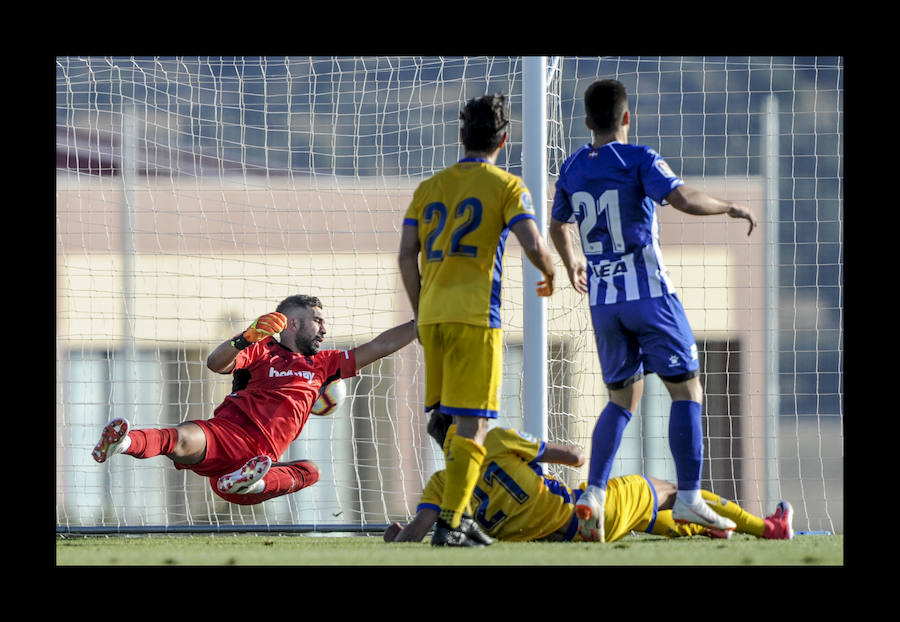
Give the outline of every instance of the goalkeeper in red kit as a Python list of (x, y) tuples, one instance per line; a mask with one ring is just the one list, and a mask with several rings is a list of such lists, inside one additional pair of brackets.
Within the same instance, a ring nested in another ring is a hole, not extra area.
[(417, 335), (413, 321), (386, 330), (369, 342), (350, 350), (320, 350), (326, 331), (321, 301), (314, 296), (296, 295), (284, 299), (274, 312), (259, 317), (242, 333), (223, 342), (208, 355), (207, 367), (214, 372), (233, 375), (233, 390), (216, 409), (211, 419), (186, 421), (174, 427), (130, 429), (127, 420), (117, 417), (106, 425), (91, 455), (99, 464), (120, 453), (143, 459), (162, 455), (172, 460), (176, 469), (186, 469), (209, 479), (214, 492), (227, 501), (242, 505), (252, 505), (311, 486), (319, 480), (319, 470), (312, 460), (277, 462), (303, 429), (321, 387), (337, 377), (356, 377), (358, 370), (412, 342)]

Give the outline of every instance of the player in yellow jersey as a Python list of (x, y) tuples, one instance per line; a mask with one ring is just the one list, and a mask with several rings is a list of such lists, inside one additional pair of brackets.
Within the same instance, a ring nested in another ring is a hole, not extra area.
[(483, 444), (489, 420), (498, 417), (502, 374), (502, 330), (500, 308), (504, 249), (510, 232), (515, 235), (529, 261), (541, 271), (545, 278), (536, 285), (539, 296), (552, 295), (555, 272), (550, 251), (537, 226), (531, 195), (521, 179), (496, 166), (496, 159), (507, 139), (508, 113), (503, 93), (470, 99), (462, 110), (460, 135), (465, 156), (458, 162), (419, 184), (404, 217), (398, 261), (403, 282), (414, 312), (425, 361), (425, 410), (451, 415), (459, 430), (445, 452), (446, 480), (440, 516), (431, 544), (442, 546), (477, 546), (460, 526), (464, 510), (472, 493), (485, 453)]
[[(497, 427), (489, 431), (485, 438), (486, 456), (468, 510), (489, 537), (505, 541), (580, 541), (575, 505), (586, 485), (573, 489), (544, 473), (540, 463), (555, 463), (582, 466), (585, 460), (580, 448), (544, 442), (521, 432)], [(628, 475), (609, 479), (605, 513), (606, 542), (613, 542), (635, 532), (674, 537), (699, 535), (728, 538), (733, 531), (717, 531), (694, 523), (675, 523), (671, 511), (678, 488), (674, 483), (640, 475)], [(779, 503), (774, 514), (766, 518), (754, 516), (735, 503), (703, 489), (702, 497), (714, 511), (733, 520), (737, 526), (736, 531), (768, 539), (789, 539), (793, 537), (791, 505), (785, 501)], [(387, 542), (420, 542), (438, 519), (445, 482), (445, 471), (438, 471), (428, 480), (413, 520), (406, 527), (394, 522), (383, 534)], [(455, 430), (451, 425), (446, 438), (451, 440)]]

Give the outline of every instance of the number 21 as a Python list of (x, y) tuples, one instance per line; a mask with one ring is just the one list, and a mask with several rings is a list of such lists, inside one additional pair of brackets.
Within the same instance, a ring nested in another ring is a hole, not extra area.
[(499, 509), (492, 517), (486, 514), (490, 500), (490, 495), (479, 487), (483, 484), (489, 489), (494, 489), (496, 485), (504, 491), (517, 503), (521, 505), (528, 501), (530, 497), (513, 479), (510, 475), (499, 466), (495, 461), (491, 461), (486, 468), (482, 480), (476, 485), (473, 495), (479, 502), (475, 512), (475, 519), (489, 530), (507, 518), (506, 513)]
[(584, 254), (599, 254), (604, 252), (603, 245), (601, 241), (589, 241), (588, 235), (597, 225), (599, 219), (603, 214), (606, 219), (606, 228), (612, 240), (614, 252), (620, 253), (624, 252), (625, 246), (619, 204), (619, 197), (618, 190), (611, 189), (603, 192), (596, 201), (590, 193), (582, 191), (576, 192), (572, 195), (572, 201), (575, 208), (583, 213), (583, 217), (580, 228)]

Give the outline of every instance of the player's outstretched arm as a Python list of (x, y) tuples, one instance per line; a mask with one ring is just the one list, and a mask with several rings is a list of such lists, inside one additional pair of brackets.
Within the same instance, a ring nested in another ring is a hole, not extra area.
[(744, 219), (749, 222), (748, 236), (752, 233), (757, 224), (757, 220), (753, 212), (748, 208), (742, 207), (732, 202), (713, 197), (699, 190), (682, 185), (676, 188), (666, 197), (666, 201), (676, 209), (688, 214), (701, 216), (721, 214), (727, 214), (731, 217)]
[(544, 452), (540, 459), (541, 462), (555, 464), (562, 464), (576, 467), (580, 467), (584, 465), (586, 461), (585, 455), (581, 449), (575, 446), (570, 446), (550, 442), (546, 443)]
[(418, 316), (418, 303), (421, 284), (421, 275), (419, 269), (418, 256), (421, 249), (416, 226), (404, 225), (401, 235), (401, 240), (398, 258), (398, 263), (402, 281), (408, 296), (414, 316)]
[(207, 367), (213, 372), (225, 374), (232, 371), (236, 357), (239, 351), (269, 336), (279, 333), (285, 329), (288, 320), (285, 315), (277, 311), (260, 316), (244, 331), (240, 334), (223, 342), (212, 351), (207, 359)]
[(438, 510), (430, 508), (421, 508), (411, 522), (404, 527), (396, 522), (389, 526), (385, 531), (383, 537), (386, 542), (420, 542), (426, 535), (436, 522), (439, 516)]
[(371, 341), (358, 347), (354, 351), (357, 369), (360, 369), (380, 359), (393, 353), (412, 342), (416, 337), (416, 325), (414, 320), (386, 330)]

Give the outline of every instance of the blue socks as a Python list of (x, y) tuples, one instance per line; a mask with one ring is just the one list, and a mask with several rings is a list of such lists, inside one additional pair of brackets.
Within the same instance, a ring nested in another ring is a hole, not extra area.
[[(700, 489), (703, 460), (702, 404), (691, 401), (675, 401), (671, 404), (669, 424), (669, 445), (675, 464), (679, 490), (692, 491)], [(593, 430), (588, 484), (606, 489), (613, 462), (619, 447), (625, 428), (633, 416), (631, 412), (613, 403), (609, 402), (601, 413)]]
[(703, 461), (703, 436), (701, 416), (702, 410), (702, 404), (691, 401), (674, 401), (671, 405), (669, 425), (669, 445), (674, 460), (678, 482), (678, 489), (688, 491), (700, 489), (701, 472)]
[(614, 458), (618, 450), (625, 428), (632, 417), (631, 412), (613, 403), (609, 402), (601, 413), (595, 425), (593, 432), (588, 480), (588, 484), (606, 489)]

